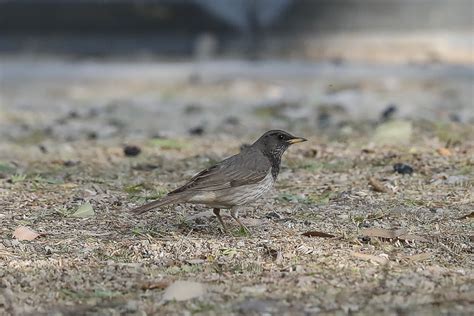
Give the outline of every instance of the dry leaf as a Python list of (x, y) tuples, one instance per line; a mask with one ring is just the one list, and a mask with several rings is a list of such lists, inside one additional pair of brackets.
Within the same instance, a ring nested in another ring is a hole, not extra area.
[(173, 300), (178, 301), (183, 301), (199, 297), (205, 294), (206, 290), (205, 286), (201, 283), (188, 281), (177, 281), (172, 284), (166, 289), (162, 299), (165, 301), (169, 301)]
[(403, 234), (407, 231), (403, 230), (392, 230), (381, 228), (369, 228), (365, 229), (362, 229), (361, 232), (362, 236), (375, 237), (390, 239), (394, 239)]
[(415, 241), (424, 242), (428, 242), (428, 240), (426, 238), (419, 236), (411, 234), (402, 234), (397, 237), (397, 239), (405, 241)]
[(16, 228), (13, 234), (13, 237), (19, 240), (26, 240), (30, 241), (33, 240), (41, 235), (36, 232), (25, 226), (21, 226), (17, 228)]
[(369, 179), (369, 184), (373, 187), (374, 191), (379, 192), (388, 193), (392, 192), (389, 189), (384, 186), (381, 182), (376, 179), (372, 177), (370, 178)]
[(144, 283), (139, 287), (143, 290), (162, 289), (164, 289), (169, 286), (170, 282), (169, 281), (161, 280), (161, 281)]
[(379, 256), (361, 253), (356, 252), (352, 252), (352, 256), (359, 259), (367, 261), (369, 261), (380, 264), (385, 264), (389, 262), (388, 256), (386, 255), (379, 255)]
[(429, 253), (419, 253), (421, 254), (417, 254), (409, 256), (404, 256), (404, 258), (413, 261), (422, 261), (431, 258), (431, 254)]
[(309, 231), (304, 233), (301, 235), (308, 237), (315, 237), (330, 238), (335, 237), (334, 235), (322, 232), (316, 231)]
[(456, 219), (461, 220), (469, 218), (474, 218), (474, 211), (471, 212), (471, 213), (464, 215)]
[(447, 148), (443, 147), (439, 148), (438, 147), (437, 151), (440, 155), (445, 157), (450, 156), (452, 155), (451, 151)]
[(71, 215), (72, 217), (85, 218), (89, 217), (94, 216), (94, 211), (92, 205), (89, 203), (85, 203), (78, 208), (76, 212)]

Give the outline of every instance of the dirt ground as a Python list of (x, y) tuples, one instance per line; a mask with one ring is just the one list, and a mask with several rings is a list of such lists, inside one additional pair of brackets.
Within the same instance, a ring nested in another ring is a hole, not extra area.
[[(474, 311), (473, 213), (474, 149), (472, 70), (446, 67), (385, 67), (342, 65), (305, 66), (228, 64), (198, 66), (186, 63), (151, 65), (118, 62), (104, 65), (99, 62), (12, 60), (3, 66), (0, 107), (0, 312), (6, 315), (314, 315), (379, 314), (390, 315), (472, 315)], [(133, 218), (126, 210), (165, 194), (205, 167), (239, 151), (240, 145), (254, 141), (265, 129), (282, 128), (310, 140), (294, 146), (284, 155), (281, 173), (273, 191), (241, 213), (242, 220), (250, 229), (250, 234), (240, 230), (225, 212), (231, 231), (225, 234), (208, 208), (194, 205), (174, 205)], [(28, 242), (12, 236), (19, 226), (25, 226), (41, 235)], [(394, 172), (396, 162), (412, 166), (413, 174)], [(127, 157), (125, 146), (137, 146), (141, 153)], [(179, 286), (178, 280), (195, 282)], [(178, 286), (178, 293), (170, 293), (173, 285)]]

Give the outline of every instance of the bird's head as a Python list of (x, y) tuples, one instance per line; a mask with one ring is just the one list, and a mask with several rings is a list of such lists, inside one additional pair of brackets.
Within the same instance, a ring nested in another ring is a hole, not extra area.
[(254, 146), (261, 150), (264, 154), (272, 156), (280, 157), (286, 151), (290, 145), (306, 141), (306, 139), (301, 137), (296, 137), (284, 131), (280, 130), (271, 130), (262, 135), (252, 146)]

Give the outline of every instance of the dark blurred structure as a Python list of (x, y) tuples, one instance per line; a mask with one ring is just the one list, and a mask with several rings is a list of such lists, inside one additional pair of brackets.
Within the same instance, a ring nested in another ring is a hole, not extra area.
[(340, 58), (404, 60), (411, 56), (416, 60), (438, 60), (465, 63), (472, 62), (473, 0), (383, 0), (144, 0), (136, 1), (114, 0), (0, 0), (0, 52), (55, 53), (86, 55), (168, 55), (175, 56), (244, 54), (248, 56), (270, 56), (318, 59), (323, 58), (336, 59)]

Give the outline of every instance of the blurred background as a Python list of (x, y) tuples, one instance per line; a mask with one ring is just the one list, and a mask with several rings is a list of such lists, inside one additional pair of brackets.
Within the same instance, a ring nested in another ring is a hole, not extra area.
[(102, 0), (0, 0), (0, 135), (3, 140), (21, 144), (113, 138), (126, 139), (210, 134), (257, 135), (268, 128), (281, 128), (309, 134), (322, 134), (330, 138), (345, 139), (360, 132), (369, 133), (381, 122), (398, 119), (414, 121), (473, 124), (474, 0), (332, 0)]

